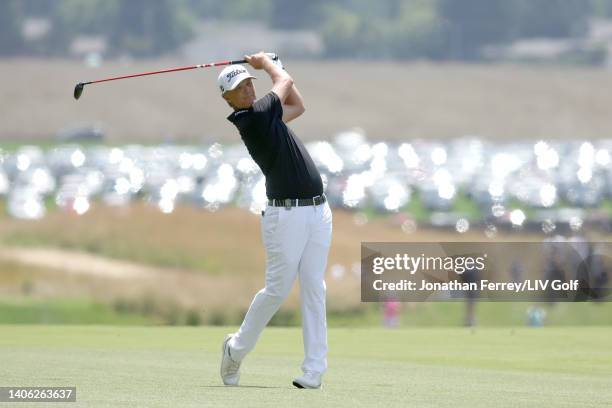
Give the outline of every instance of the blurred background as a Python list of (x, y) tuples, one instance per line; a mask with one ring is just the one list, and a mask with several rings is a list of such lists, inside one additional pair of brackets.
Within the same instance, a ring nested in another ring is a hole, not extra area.
[[(217, 93), (215, 69), (187, 71), (88, 86), (78, 103), (71, 97), (76, 82), (239, 57), (261, 50), (278, 52), (305, 98), (307, 113), (291, 125), (318, 164), (334, 214), (334, 237), (327, 273), (329, 325), (543, 325), (612, 324), (612, 307), (603, 302), (573, 304), (479, 303), (405, 303), (367, 304), (360, 301), (360, 242), (365, 241), (542, 241), (574, 243), (576, 250), (526, 272), (529, 276), (550, 276), (551, 270), (571, 276), (568, 258), (578, 254), (586, 259), (598, 248), (588, 242), (609, 242), (612, 225), (612, 119), (612, 0), (436, 0), (330, 1), (246, 0), (227, 2), (200, 0), (2, 0), (0, 12), (0, 323), (57, 323), (215, 325), (239, 323), (255, 292), (262, 286), (265, 260), (259, 229), (259, 214), (265, 203), (264, 178), (226, 118), (230, 110)], [(296, 290), (271, 323), (277, 325), (300, 325)], [(595, 283), (609, 286), (608, 260), (593, 266)], [(270, 81), (257, 71), (259, 96), (268, 91)], [(521, 274), (519, 266), (507, 272), (510, 279)]]

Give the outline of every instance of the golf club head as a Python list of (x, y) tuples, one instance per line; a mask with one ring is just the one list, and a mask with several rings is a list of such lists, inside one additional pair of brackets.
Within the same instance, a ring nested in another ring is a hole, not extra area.
[(74, 93), (74, 97), (77, 101), (79, 99), (83, 92), (85, 83), (79, 83), (75, 86)]

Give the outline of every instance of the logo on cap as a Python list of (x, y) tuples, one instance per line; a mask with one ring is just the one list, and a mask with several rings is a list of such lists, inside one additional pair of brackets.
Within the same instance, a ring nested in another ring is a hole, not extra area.
[(244, 69), (237, 69), (233, 71), (232, 71), (227, 74), (226, 75), (226, 80), (229, 81), (236, 76), (242, 73), (246, 73), (247, 71)]

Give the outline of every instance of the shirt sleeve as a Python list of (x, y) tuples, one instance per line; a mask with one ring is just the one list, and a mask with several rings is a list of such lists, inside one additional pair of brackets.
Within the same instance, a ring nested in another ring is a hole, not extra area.
[(253, 104), (253, 111), (259, 116), (266, 119), (269, 122), (275, 119), (282, 119), (283, 112), (282, 105), (280, 99), (276, 93), (271, 91), (264, 96), (258, 100)]

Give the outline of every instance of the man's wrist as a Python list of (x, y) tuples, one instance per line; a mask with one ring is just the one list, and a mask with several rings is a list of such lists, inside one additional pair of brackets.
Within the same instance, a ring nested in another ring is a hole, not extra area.
[(271, 77), (279, 77), (288, 76), (288, 74), (284, 70), (279, 67), (271, 60), (267, 60), (264, 64), (263, 67), (264, 71)]
[(271, 69), (273, 70), (275, 66), (274, 62), (268, 57), (266, 57), (262, 65), (263, 65), (263, 69), (267, 72)]

